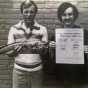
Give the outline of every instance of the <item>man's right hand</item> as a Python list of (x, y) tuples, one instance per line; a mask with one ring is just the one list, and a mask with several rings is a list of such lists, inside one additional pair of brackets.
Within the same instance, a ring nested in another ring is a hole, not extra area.
[(54, 41), (50, 41), (49, 46), (51, 48), (55, 48), (56, 46), (56, 42)]
[(19, 52), (23, 46), (24, 45), (20, 45), (18, 44), (14, 46), (14, 50), (17, 52)]

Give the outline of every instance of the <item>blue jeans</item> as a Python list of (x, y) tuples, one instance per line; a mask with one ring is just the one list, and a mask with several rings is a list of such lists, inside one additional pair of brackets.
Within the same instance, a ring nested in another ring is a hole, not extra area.
[(13, 88), (42, 88), (42, 70), (31, 72), (22, 71), (14, 68), (13, 71)]

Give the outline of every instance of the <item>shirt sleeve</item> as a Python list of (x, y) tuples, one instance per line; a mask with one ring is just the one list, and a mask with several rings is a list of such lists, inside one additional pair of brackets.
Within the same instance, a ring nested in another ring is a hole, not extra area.
[(14, 35), (14, 29), (15, 28), (11, 27), (8, 35), (8, 40), (7, 44), (11, 44), (15, 42)]
[(43, 31), (42, 41), (47, 42), (48, 42), (48, 33), (46, 28), (44, 26), (42, 33)]

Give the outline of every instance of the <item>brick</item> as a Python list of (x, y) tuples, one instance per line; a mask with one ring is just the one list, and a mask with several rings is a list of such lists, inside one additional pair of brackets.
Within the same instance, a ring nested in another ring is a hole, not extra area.
[[(11, 26), (17, 23), (17, 21), (18, 23), (20, 18), (21, 20), (20, 12), (19, 7), (20, 9), (20, 3), (24, 0), (0, 0), (0, 14), (1, 12), (0, 17), (0, 45), (6, 44), (7, 42), (7, 38), (8, 32)], [(36, 18), (40, 24), (41, 24), (47, 27), (47, 28), (50, 34), (51, 30), (55, 30), (54, 29), (59, 27), (59, 22), (57, 18), (57, 10), (58, 6), (62, 3), (63, 0), (34, 0), (38, 7), (38, 13), (36, 17)], [(12, 72), (14, 59), (12, 58), (10, 58), (5, 55), (0, 55), (0, 88), (11, 88), (12, 82)], [(88, 0), (67, 0), (70, 2), (76, 5), (80, 13), (81, 20), (80, 17), (77, 22), (81, 24), (83, 27), (88, 28)], [(52, 34), (48, 35), (51, 36), (51, 35)]]

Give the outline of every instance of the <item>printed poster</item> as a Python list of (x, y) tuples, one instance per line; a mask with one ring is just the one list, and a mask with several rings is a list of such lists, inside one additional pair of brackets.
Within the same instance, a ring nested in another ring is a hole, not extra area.
[(72, 64), (84, 64), (84, 44), (83, 29), (81, 28), (76, 28), (78, 29), (74, 28), (70, 29), (65, 29), (59, 28), (61, 29), (56, 29), (56, 63)]

